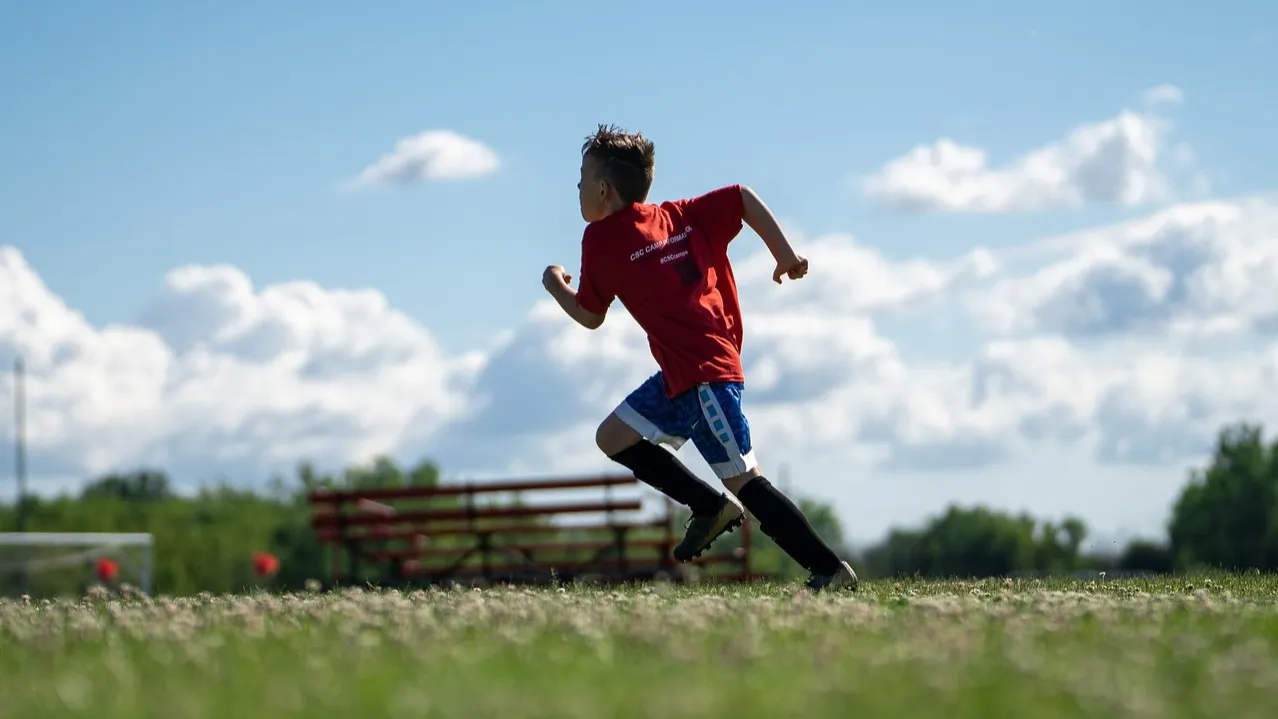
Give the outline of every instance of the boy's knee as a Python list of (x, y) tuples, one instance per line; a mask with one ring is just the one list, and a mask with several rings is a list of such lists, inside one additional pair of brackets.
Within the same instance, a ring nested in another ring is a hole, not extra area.
[(606, 455), (612, 455), (609, 451), (611, 447), (609, 434), (607, 426), (607, 419), (597, 427), (595, 437), (595, 442), (598, 449)]
[(743, 488), (753, 480), (763, 476), (761, 470), (756, 466), (745, 472), (732, 477), (722, 478), (720, 480), (724, 487), (734, 495), (738, 495)]
[(644, 439), (640, 434), (623, 421), (614, 413), (607, 416), (597, 428), (595, 438), (596, 446), (607, 456), (611, 457)]

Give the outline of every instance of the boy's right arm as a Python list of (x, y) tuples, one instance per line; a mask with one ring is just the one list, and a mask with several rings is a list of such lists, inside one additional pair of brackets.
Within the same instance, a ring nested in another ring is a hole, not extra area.
[(763, 241), (770, 251), (777, 263), (772, 278), (780, 285), (783, 274), (793, 280), (799, 279), (806, 275), (808, 268), (808, 260), (796, 253), (790, 244), (774, 215), (754, 191), (746, 185), (740, 185), (743, 208), (743, 220)]

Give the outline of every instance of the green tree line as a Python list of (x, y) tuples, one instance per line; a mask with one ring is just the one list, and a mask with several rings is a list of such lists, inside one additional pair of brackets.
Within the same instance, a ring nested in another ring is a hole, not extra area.
[(1265, 441), (1261, 425), (1241, 423), (1227, 426), (1219, 431), (1211, 457), (1204, 468), (1190, 468), (1188, 479), (1171, 509), (1165, 537), (1133, 540), (1116, 555), (1083, 552), (1088, 527), (1077, 517), (1054, 523), (979, 507), (953, 507), (916, 529), (896, 530), (861, 556), (862, 564), (870, 576), (991, 577), (1024, 574), (1057, 574), (1088, 570), (1160, 573), (1209, 569), (1230, 571), (1278, 569), (1278, 440)]
[[(1268, 570), (1278, 568), (1278, 440), (1266, 442), (1261, 426), (1242, 424), (1222, 428), (1207, 466), (1193, 469), (1172, 509), (1165, 538), (1133, 541), (1115, 556), (1086, 553), (1087, 528), (1082, 520), (1071, 517), (1050, 521), (978, 506), (952, 506), (915, 528), (895, 529), (875, 545), (855, 553), (846, 547), (843, 527), (831, 505), (802, 496), (797, 499), (819, 533), (855, 560), (862, 576), (985, 577), (1101, 570), (1158, 573), (1203, 568)], [(428, 459), (404, 468), (382, 457), (369, 464), (326, 475), (303, 463), (289, 481), (278, 476), (258, 490), (218, 485), (180, 496), (164, 472), (153, 467), (99, 478), (74, 495), (26, 499), (27, 531), (76, 532), (149, 532), (155, 537), (153, 580), (156, 593), (179, 594), (240, 591), (263, 584), (282, 589), (301, 589), (310, 580), (330, 577), (328, 546), (320, 543), (310, 524), (313, 509), (306, 497), (313, 489), (436, 485), (440, 468)], [(756, 528), (752, 533), (752, 569), (781, 577), (796, 577), (803, 572)], [(14, 572), (21, 555), (0, 555), (0, 594), (31, 586), (33, 577)], [(42, 578), (45, 591), (75, 591), (84, 587), (83, 569), (72, 568)], [(267, 552), (279, 559), (278, 571), (268, 578), (255, 575), (251, 559), (255, 552)], [(0, 504), (0, 531), (14, 531), (18, 525), (17, 506)], [(374, 583), (388, 578), (386, 567), (370, 565), (360, 577)], [(729, 551), (741, 544), (740, 531), (725, 537), (715, 551)]]

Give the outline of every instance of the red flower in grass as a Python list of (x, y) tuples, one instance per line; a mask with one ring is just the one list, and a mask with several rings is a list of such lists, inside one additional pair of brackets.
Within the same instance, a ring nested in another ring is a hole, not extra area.
[(116, 578), (118, 574), (118, 565), (113, 560), (106, 558), (98, 558), (95, 564), (95, 569), (97, 577), (100, 582), (107, 583), (113, 582)]
[(252, 560), (255, 573), (260, 577), (265, 577), (272, 576), (278, 571), (279, 565), (279, 560), (274, 555), (264, 552), (258, 551), (253, 553)]

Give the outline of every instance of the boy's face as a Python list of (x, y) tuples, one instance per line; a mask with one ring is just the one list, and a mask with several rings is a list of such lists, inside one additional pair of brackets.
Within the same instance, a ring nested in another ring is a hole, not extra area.
[(597, 163), (593, 158), (587, 157), (582, 160), (580, 171), (580, 180), (578, 184), (580, 209), (582, 217), (587, 223), (599, 221), (608, 215), (608, 185), (599, 176)]

